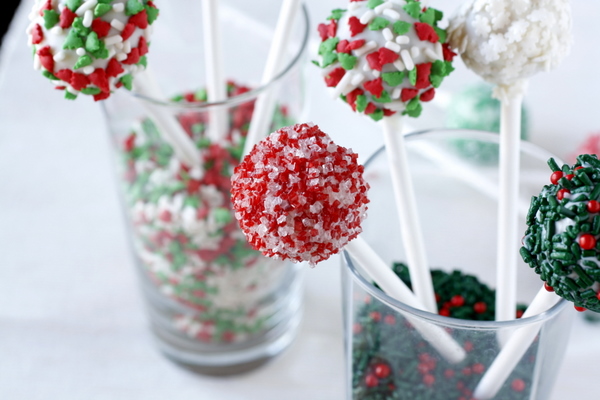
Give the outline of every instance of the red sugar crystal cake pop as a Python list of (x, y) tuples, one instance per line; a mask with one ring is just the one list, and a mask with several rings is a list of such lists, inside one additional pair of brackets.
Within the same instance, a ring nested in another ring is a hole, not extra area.
[(158, 15), (158, 10), (151, 0), (36, 0), (29, 18), (31, 22), (27, 29), (28, 41), (34, 52), (34, 69), (42, 71), (43, 75), (52, 81), (57, 89), (65, 91), (65, 98), (73, 100), (80, 93), (92, 96), (96, 100), (103, 100), (110, 96), (111, 91), (122, 86), (131, 89), (134, 74), (141, 70), (145, 69), (152, 24)]
[(368, 200), (366, 194), (369, 186), (363, 178), (363, 167), (357, 163), (358, 155), (347, 149), (337, 145), (314, 124), (298, 124), (291, 127), (282, 128), (257, 144), (236, 169), (232, 178), (232, 202), (242, 230), (251, 245), (266, 256), (297, 261), (308, 261), (312, 266), (336, 253), (363, 230), (360, 225), (366, 214)]

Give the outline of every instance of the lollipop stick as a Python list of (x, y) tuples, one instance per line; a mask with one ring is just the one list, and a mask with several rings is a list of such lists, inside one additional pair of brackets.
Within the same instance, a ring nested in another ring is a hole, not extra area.
[(500, 152), (499, 169), (499, 187), (497, 261), (496, 314), (496, 321), (511, 320), (515, 318), (516, 306), (516, 275), (517, 265), (518, 227), (519, 172), (520, 162), (520, 133), (522, 96), (518, 95), (507, 99), (502, 99), (501, 110)]
[[(291, 34), (293, 22), (299, 10), (300, 0), (284, 0), (282, 5), (270, 50), (261, 81), (261, 85), (265, 85), (272, 81), (280, 71), (284, 59), (283, 55), (287, 48)], [(249, 129), (244, 148), (244, 155), (248, 154), (256, 143), (269, 133), (269, 129), (275, 104), (275, 88), (271, 87), (264, 90), (258, 97), (255, 104)]]
[[(421, 302), (404, 283), (386, 264), (365, 241), (358, 237), (346, 245), (345, 249), (360, 266), (362, 271), (372, 279), (389, 296), (414, 308), (423, 309), (424, 307)], [(439, 326), (410, 317), (403, 313), (414, 327), (440, 354), (445, 359), (451, 363), (457, 363), (465, 359), (466, 354), (464, 349), (443, 329)]]
[(415, 295), (425, 307), (424, 310), (437, 314), (437, 307), (430, 273), (425, 254), (423, 239), (417, 212), (416, 201), (412, 181), (410, 176), (404, 138), (402, 134), (402, 124), (401, 117), (394, 115), (385, 118), (381, 121), (393, 185), (405, 252)]
[[(201, 166), (201, 158), (200, 153), (192, 140), (183, 129), (176, 119), (165, 107), (154, 104), (144, 100), (139, 100), (140, 104), (157, 127), (162, 137), (173, 149), (177, 158), (183, 163), (191, 167), (197, 167)], [(137, 75), (134, 83), (137, 92), (147, 97), (158, 99), (162, 99), (163, 97), (149, 72), (145, 71)]]
[[(486, 372), (477, 386), (474, 392), (474, 399), (483, 400), (494, 398), (534, 340), (540, 330), (541, 322), (520, 328), (511, 335), (509, 339)], [(526, 318), (540, 313), (554, 306), (561, 298), (547, 291), (542, 287), (522, 317)]]
[[(207, 92), (209, 102), (219, 102), (227, 100), (226, 81), (223, 75), (223, 64), (221, 50), (221, 43), (218, 19), (218, 4), (217, 0), (202, 0), (203, 12), (204, 43), (206, 54), (206, 70)], [(212, 107), (209, 113), (210, 117), (210, 121), (207, 134), (210, 141), (218, 141), (224, 137), (226, 133), (228, 123), (226, 109), (219, 107)]]

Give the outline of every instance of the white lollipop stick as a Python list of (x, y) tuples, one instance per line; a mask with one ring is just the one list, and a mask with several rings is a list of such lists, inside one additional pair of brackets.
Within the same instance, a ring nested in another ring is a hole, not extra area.
[(496, 321), (503, 321), (515, 319), (517, 302), (516, 298), (517, 274), (517, 252), (519, 241), (518, 230), (519, 212), (518, 208), (519, 194), (519, 185), (521, 118), (522, 95), (516, 95), (510, 98), (503, 98), (501, 105), (501, 121), (500, 142), (499, 179), (498, 230), (496, 276), (497, 280), (496, 293)]
[[(219, 102), (227, 100), (226, 81), (223, 75), (224, 70), (221, 49), (221, 43), (218, 19), (218, 4), (217, 0), (203, 0), (203, 17), (204, 43), (206, 58), (206, 69), (207, 93), (209, 102)], [(227, 118), (227, 112), (225, 108), (213, 107), (209, 113), (210, 121), (208, 125), (207, 136), (212, 141), (218, 141), (225, 137), (227, 130), (228, 123)]]
[(413, 288), (415, 294), (425, 308), (422, 309), (437, 314), (437, 306), (423, 242), (423, 236), (421, 231), (412, 181), (410, 177), (404, 136), (402, 134), (402, 121), (400, 116), (394, 115), (382, 119), (381, 123), (395, 196), (397, 209), (399, 214), (402, 237)]
[[(261, 85), (265, 85), (272, 81), (280, 71), (284, 59), (283, 55), (288, 45), (291, 34), (293, 22), (300, 8), (300, 0), (284, 0), (280, 12), (272, 43), (261, 81)], [(272, 86), (263, 91), (256, 100), (252, 117), (243, 152), (244, 156), (250, 152), (254, 145), (269, 133), (274, 108), (276, 88)]]
[[(362, 271), (372, 280), (379, 285), (386, 294), (395, 299), (417, 309), (424, 309), (424, 305), (363, 239), (359, 237), (346, 244), (345, 249), (360, 266)], [(451, 363), (457, 363), (463, 361), (466, 355), (465, 351), (444, 329), (439, 326), (410, 317), (403, 313), (414, 327), (423, 337), (427, 341), (437, 350), (444, 359)]]
[[(201, 156), (199, 151), (192, 140), (183, 129), (175, 117), (169, 110), (162, 106), (154, 104), (140, 99), (139, 103), (144, 109), (150, 118), (156, 125), (162, 137), (173, 149), (178, 160), (190, 167), (201, 167)], [(152, 78), (145, 73), (141, 73), (136, 76), (134, 83), (137, 92), (143, 95), (151, 98), (162, 99), (162, 96), (159, 92), (158, 86), (153, 82)]]
[[(533, 342), (539, 331), (541, 322), (520, 328), (511, 335), (510, 338), (497, 356), (478, 384), (474, 392), (474, 397), (479, 400), (486, 400), (495, 397), (502, 386)], [(539, 314), (554, 306), (560, 299), (560, 297), (547, 291), (542, 287), (524, 314), (522, 318), (525, 318)]]

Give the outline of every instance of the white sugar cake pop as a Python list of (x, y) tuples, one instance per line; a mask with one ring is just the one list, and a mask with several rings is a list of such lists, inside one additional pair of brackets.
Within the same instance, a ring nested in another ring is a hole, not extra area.
[(158, 10), (151, 0), (36, 0), (29, 18), (31, 22), (26, 31), (28, 35), (28, 43), (34, 51), (34, 69), (42, 71), (43, 75), (52, 81), (57, 89), (64, 90), (66, 99), (75, 99), (79, 93), (93, 96), (95, 100), (106, 99), (114, 89), (123, 86), (131, 90), (134, 73), (146, 68), (146, 57), (153, 23), (158, 15)]
[(314, 124), (298, 124), (291, 127), (282, 128), (257, 144), (236, 168), (232, 180), (232, 203), (242, 230), (251, 245), (267, 256), (298, 261), (307, 261), (313, 265), (336, 253), (361, 232), (361, 222), (365, 218), (368, 200), (366, 194), (369, 186), (363, 178), (363, 167), (357, 163), (358, 156), (350, 150), (337, 145)]
[(459, 51), (466, 66), (487, 81), (505, 88), (542, 71), (556, 67), (568, 53), (572, 41), (571, 28), (571, 9), (569, 0), (474, 0), (463, 5), (451, 20), (448, 30), (450, 44)]
[(320, 60), (317, 64), (324, 69), (323, 75), (326, 85), (331, 88), (334, 96), (341, 96), (354, 110), (368, 115), (375, 120), (398, 113), (418, 118), (422, 109), (421, 102), (431, 101), (444, 77), (454, 70), (451, 64), (454, 54), (446, 42), (446, 31), (437, 26), (443, 15), (442, 11), (425, 7), (418, 1), (371, 0), (367, 1), (350, 1), (346, 10), (339, 9), (333, 10), (328, 23), (318, 25), (322, 41), (319, 51)]

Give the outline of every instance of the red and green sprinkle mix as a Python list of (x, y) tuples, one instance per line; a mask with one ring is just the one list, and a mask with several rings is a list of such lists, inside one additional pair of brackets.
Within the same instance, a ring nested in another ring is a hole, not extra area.
[(569, 301), (573, 302), (577, 310), (582, 311), (586, 309), (600, 313), (600, 242), (600, 202), (600, 162), (596, 155), (583, 154), (577, 157), (575, 164), (559, 167), (553, 158), (548, 163), (552, 171), (549, 178), (550, 184), (545, 186), (537, 197), (533, 197), (526, 221), (528, 227), (522, 242), (523, 246), (520, 251), (523, 260), (530, 265), (545, 283), (546, 288)]
[(447, 32), (437, 26), (444, 14), (434, 8), (424, 8), (417, 0), (408, 0), (404, 6), (388, 0), (349, 2), (348, 9), (337, 9), (332, 11), (327, 23), (319, 24), (318, 29), (322, 42), (319, 48), (319, 61), (313, 62), (324, 70), (324, 79), (327, 86), (331, 88), (335, 96), (341, 97), (354, 110), (368, 115), (376, 121), (398, 112), (413, 117), (418, 117), (422, 110), (422, 103), (431, 101), (444, 78), (453, 71), (452, 60), (455, 55), (446, 41)]

